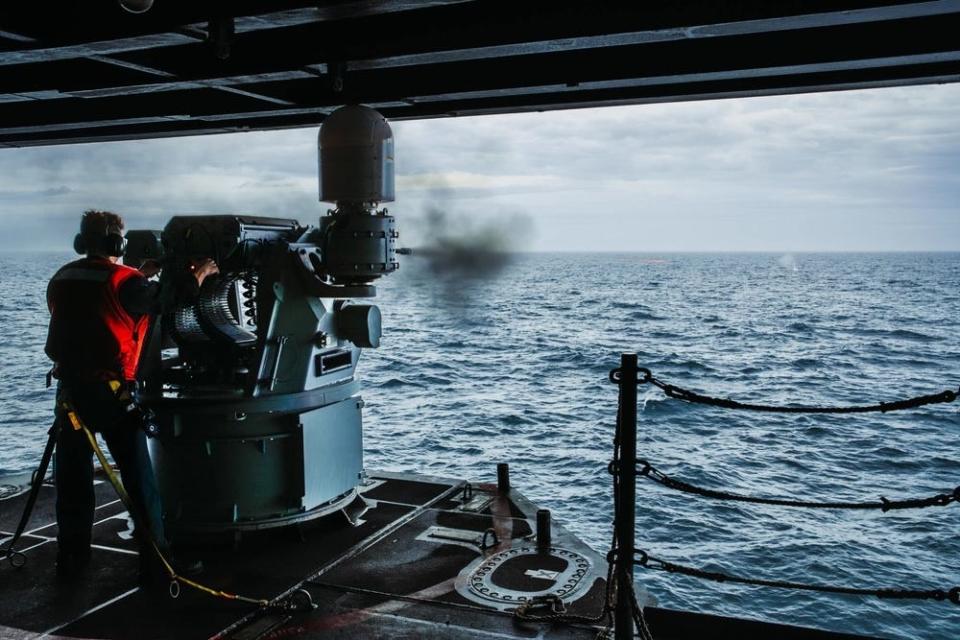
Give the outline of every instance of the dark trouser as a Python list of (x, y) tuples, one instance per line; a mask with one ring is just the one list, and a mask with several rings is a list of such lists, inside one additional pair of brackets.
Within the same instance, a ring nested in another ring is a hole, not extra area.
[[(161, 548), (166, 547), (162, 521), (162, 506), (149, 459), (145, 434), (128, 416), (106, 382), (62, 382), (58, 386), (56, 416), (60, 427), (56, 450), (54, 472), (57, 491), (56, 508), (59, 550), (61, 554), (89, 555), (95, 503), (93, 483), (93, 452), (84, 432), (74, 428), (62, 407), (63, 398), (67, 398), (86, 426), (92, 431), (101, 434), (114, 460), (120, 469), (122, 482), (133, 503), (134, 522), (146, 524)], [(150, 547), (143, 531), (134, 530), (142, 552)]]

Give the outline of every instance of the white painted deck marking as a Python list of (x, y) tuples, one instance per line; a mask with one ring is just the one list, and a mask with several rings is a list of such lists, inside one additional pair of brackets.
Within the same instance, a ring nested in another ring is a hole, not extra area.
[(136, 592), (139, 588), (133, 588), (86, 611), (79, 616), (65, 623), (61, 624), (46, 631), (38, 636), (40, 638), (47, 638), (56, 632), (85, 617), (130, 595)]
[[(54, 521), (31, 530), (25, 531), (23, 535), (38, 535), (38, 537), (48, 537), (35, 533), (37, 532), (54, 526), (58, 523)], [(121, 500), (117, 499), (110, 502), (95, 507), (95, 511), (120, 502)], [(110, 516), (99, 521), (94, 521), (94, 526), (112, 518), (116, 516)]]
[(531, 570), (533, 569), (529, 569), (524, 572), (524, 574), (532, 578), (555, 581), (559, 574), (559, 572), (541, 569)]

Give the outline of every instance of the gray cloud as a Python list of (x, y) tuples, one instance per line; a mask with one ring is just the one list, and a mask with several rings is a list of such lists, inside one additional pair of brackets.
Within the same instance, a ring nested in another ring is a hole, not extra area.
[[(521, 210), (529, 217), (537, 239), (528, 248), (543, 250), (723, 250), (960, 249), (960, 132), (956, 129), (960, 108), (960, 84), (848, 92), (393, 123), (397, 140), (398, 202), (389, 205), (401, 224), (423, 214), (442, 184), (451, 210), (478, 225)], [(305, 129), (175, 139), (0, 151), (0, 213), (6, 223), (16, 216), (18, 233), (0, 237), (0, 247), (68, 246), (81, 210), (91, 207), (110, 208), (127, 214), (129, 226), (160, 226), (173, 213), (250, 212), (314, 220), (328, 208), (316, 198), (316, 130)]]

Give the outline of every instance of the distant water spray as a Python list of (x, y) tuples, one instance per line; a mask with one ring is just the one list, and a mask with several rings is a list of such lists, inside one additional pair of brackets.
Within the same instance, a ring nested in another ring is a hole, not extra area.
[(798, 263), (795, 256), (792, 254), (785, 254), (778, 259), (778, 264), (784, 269), (788, 271), (795, 272), (799, 271)]

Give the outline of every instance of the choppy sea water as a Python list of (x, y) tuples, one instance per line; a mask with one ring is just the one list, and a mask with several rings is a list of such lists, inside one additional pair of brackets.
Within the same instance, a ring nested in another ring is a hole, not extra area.
[[(382, 348), (366, 353), (360, 368), (366, 387), (365, 441), (367, 467), (494, 480), (496, 462), (510, 462), (514, 485), (600, 551), (609, 545), (612, 494), (606, 467), (611, 455), (616, 389), (606, 380), (621, 351), (636, 350), (642, 363), (665, 380), (703, 392), (756, 402), (859, 403), (901, 398), (960, 386), (960, 254), (522, 254), (499, 273), (473, 277), (430, 268), (424, 257), (405, 258), (400, 272), (379, 284), (385, 330)], [(680, 403), (641, 387), (639, 454), (666, 472), (686, 481), (735, 492), (809, 500), (864, 500), (920, 496), (947, 491), (960, 484), (960, 405), (937, 405), (906, 413), (808, 417), (737, 413)], [(866, 587), (948, 587), (960, 584), (960, 505), (891, 513), (811, 511), (706, 501), (639, 481), (638, 545), (657, 557), (714, 570), (759, 577)], [(915, 603), (741, 587), (640, 570), (636, 576), (664, 606), (819, 627), (891, 638), (954, 639), (960, 635), (960, 607), (944, 602)], [(46, 280), (68, 254), (29, 255), (0, 253), (0, 399), (0, 475), (32, 469), (42, 448), (53, 398), (41, 381), (47, 366), (42, 350), (47, 318), (43, 298)]]

